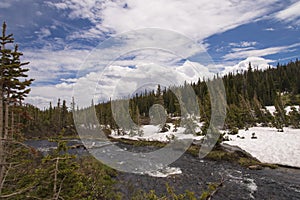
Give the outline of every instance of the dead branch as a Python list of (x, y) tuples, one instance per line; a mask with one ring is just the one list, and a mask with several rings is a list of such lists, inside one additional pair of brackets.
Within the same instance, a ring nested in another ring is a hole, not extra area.
[(215, 186), (215, 190), (212, 191), (207, 198), (207, 200), (212, 200), (212, 198), (223, 185), (225, 181), (223, 177), (222, 177), (220, 182)]
[(17, 195), (27, 192), (29, 190), (30, 190), (36, 186), (35, 184), (34, 186), (30, 186), (28, 187), (13, 193), (5, 195), (1, 195), (0, 198), (10, 198)]

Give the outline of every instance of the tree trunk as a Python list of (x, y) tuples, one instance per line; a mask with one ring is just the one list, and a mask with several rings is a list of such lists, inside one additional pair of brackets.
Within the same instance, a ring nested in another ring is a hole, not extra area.
[(5, 112), (4, 127), (5, 125), (4, 130), (4, 138), (5, 140), (9, 139), (9, 133), (8, 135), (9, 129), (9, 106), (8, 102), (3, 103), (5, 104)]
[(58, 199), (57, 196), (57, 188), (58, 176), (58, 172), (59, 168), (58, 170), (59, 161), (59, 157), (57, 157), (56, 160), (54, 175), (54, 179), (53, 194), (53, 199)]
[(14, 118), (14, 113), (12, 108), (11, 113), (11, 135), (10, 136), (13, 140), (14, 136), (14, 123), (15, 119)]
[[(0, 184), (1, 186), (4, 179), (5, 169), (5, 160), (6, 162), (5, 155), (5, 150), (4, 145), (5, 141), (4, 140), (3, 123), (3, 95), (2, 86), (0, 86), (1, 87), (0, 90)], [(2, 192), (2, 187), (0, 187), (0, 196)]]

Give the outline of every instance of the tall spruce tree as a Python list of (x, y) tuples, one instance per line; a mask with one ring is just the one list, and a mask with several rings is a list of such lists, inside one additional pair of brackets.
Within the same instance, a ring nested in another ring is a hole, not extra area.
[(2, 28), (2, 34), (0, 38), (1, 49), (0, 50), (0, 117), (0, 197), (5, 181), (5, 177), (7, 169), (10, 164), (8, 160), (9, 145), (14, 139), (14, 135), (16, 131), (14, 120), (14, 108), (22, 104), (22, 102), (27, 95), (31, 91), (28, 88), (34, 79), (26, 79), (27, 75), (28, 69), (22, 67), (29, 64), (28, 62), (24, 63), (21, 62), (20, 58), (23, 54), (18, 50), (17, 44), (13, 49), (7, 48), (13, 45), (14, 41), (13, 34), (6, 35), (6, 24), (4, 21)]

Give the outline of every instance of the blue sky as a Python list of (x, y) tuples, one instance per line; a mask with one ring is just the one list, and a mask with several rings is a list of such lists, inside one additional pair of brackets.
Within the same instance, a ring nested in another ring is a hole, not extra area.
[[(37, 80), (33, 85), (31, 94), (27, 101), (40, 107), (45, 107), (49, 101), (56, 101), (58, 97), (70, 100), (71, 98), (74, 84), (83, 81), (98, 80), (94, 72), (77, 75), (93, 50), (98, 48), (102, 41), (126, 32), (143, 28), (153, 28), (171, 31), (188, 38), (207, 52), (214, 62), (214, 66), (205, 65), (208, 70), (197, 64), (194, 65), (206, 73), (224, 73), (245, 68), (248, 62), (252, 62), (257, 68), (264, 68), (269, 65), (275, 66), (277, 62), (284, 63), (300, 57), (300, 1), (296, 0), (281, 1), (277, 0), (222, 0), (188, 0), (184, 1), (174, 0), (154, 0), (150, 1), (138, 0), (117, 0), (113, 1), (83, 0), (0, 0), (0, 20), (8, 23), (8, 32), (14, 33), (15, 41), (20, 45), (20, 49), (24, 52), (24, 59), (31, 62), (29, 75)], [(107, 76), (102, 80), (103, 90), (101, 100), (108, 99), (116, 83), (116, 77), (122, 77), (122, 71), (124, 67), (138, 76), (144, 72), (135, 67), (143, 62), (149, 62), (154, 58), (167, 65), (176, 65), (182, 76), (180, 80), (187, 79), (194, 80), (194, 76), (185, 68), (189, 63), (198, 63), (201, 52), (195, 51), (194, 47), (185, 47), (189, 49), (180, 60), (163, 54), (158, 54), (164, 58), (159, 60), (156, 52), (136, 52), (122, 57), (121, 61), (114, 63), (115, 67), (107, 68)], [(108, 46), (113, 47), (118, 46), (118, 43), (112, 44), (112, 39)], [(172, 42), (181, 44), (175, 37)], [(119, 76), (112, 76), (112, 74), (119, 74)]]

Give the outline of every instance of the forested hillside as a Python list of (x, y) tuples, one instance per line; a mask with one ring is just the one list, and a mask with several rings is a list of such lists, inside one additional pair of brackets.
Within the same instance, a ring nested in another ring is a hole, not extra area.
[[(241, 71), (228, 74), (223, 77), (216, 77), (212, 80), (200, 80), (195, 83), (186, 83), (182, 86), (177, 86), (183, 88), (191, 85), (195, 92), (198, 98), (201, 118), (201, 121), (208, 123), (210, 119), (210, 98), (207, 86), (207, 82), (212, 82), (221, 79), (224, 83), (226, 91), (227, 103), (227, 114), (224, 128), (229, 129), (249, 127), (259, 123), (266, 126), (274, 126), (279, 129), (283, 126), (291, 125), (294, 127), (299, 127), (300, 116), (299, 111), (295, 109), (290, 113), (285, 113), (284, 106), (300, 105), (300, 62), (297, 60), (286, 64), (278, 64), (277, 67), (268, 69), (263, 71), (257, 69), (249, 63), (249, 67), (247, 71)], [(47, 109), (42, 110), (30, 105), (23, 106), (23, 112), (27, 118), (22, 118), (25, 125), (23, 129), (27, 136), (34, 137), (52, 136), (60, 132), (63, 127), (66, 131), (66, 134), (75, 135), (76, 133), (73, 122), (72, 109), (79, 109), (76, 105), (76, 99), (73, 99), (71, 105), (66, 105), (66, 101), (60, 101), (60, 99), (54, 107), (51, 103)], [(149, 110), (153, 104), (162, 104), (170, 116), (180, 116), (180, 106), (178, 100), (173, 92), (175, 88), (162, 88), (158, 85), (156, 91), (144, 91), (143, 93), (137, 94), (130, 99), (130, 106), (129, 111), (132, 118), (137, 124), (145, 124), (149, 123)], [(100, 124), (106, 125), (112, 129), (118, 128), (113, 118), (111, 110), (111, 102), (109, 101), (95, 105)], [(277, 109), (273, 116), (264, 107), (272, 105)], [(203, 126), (204, 133), (207, 126)]]

